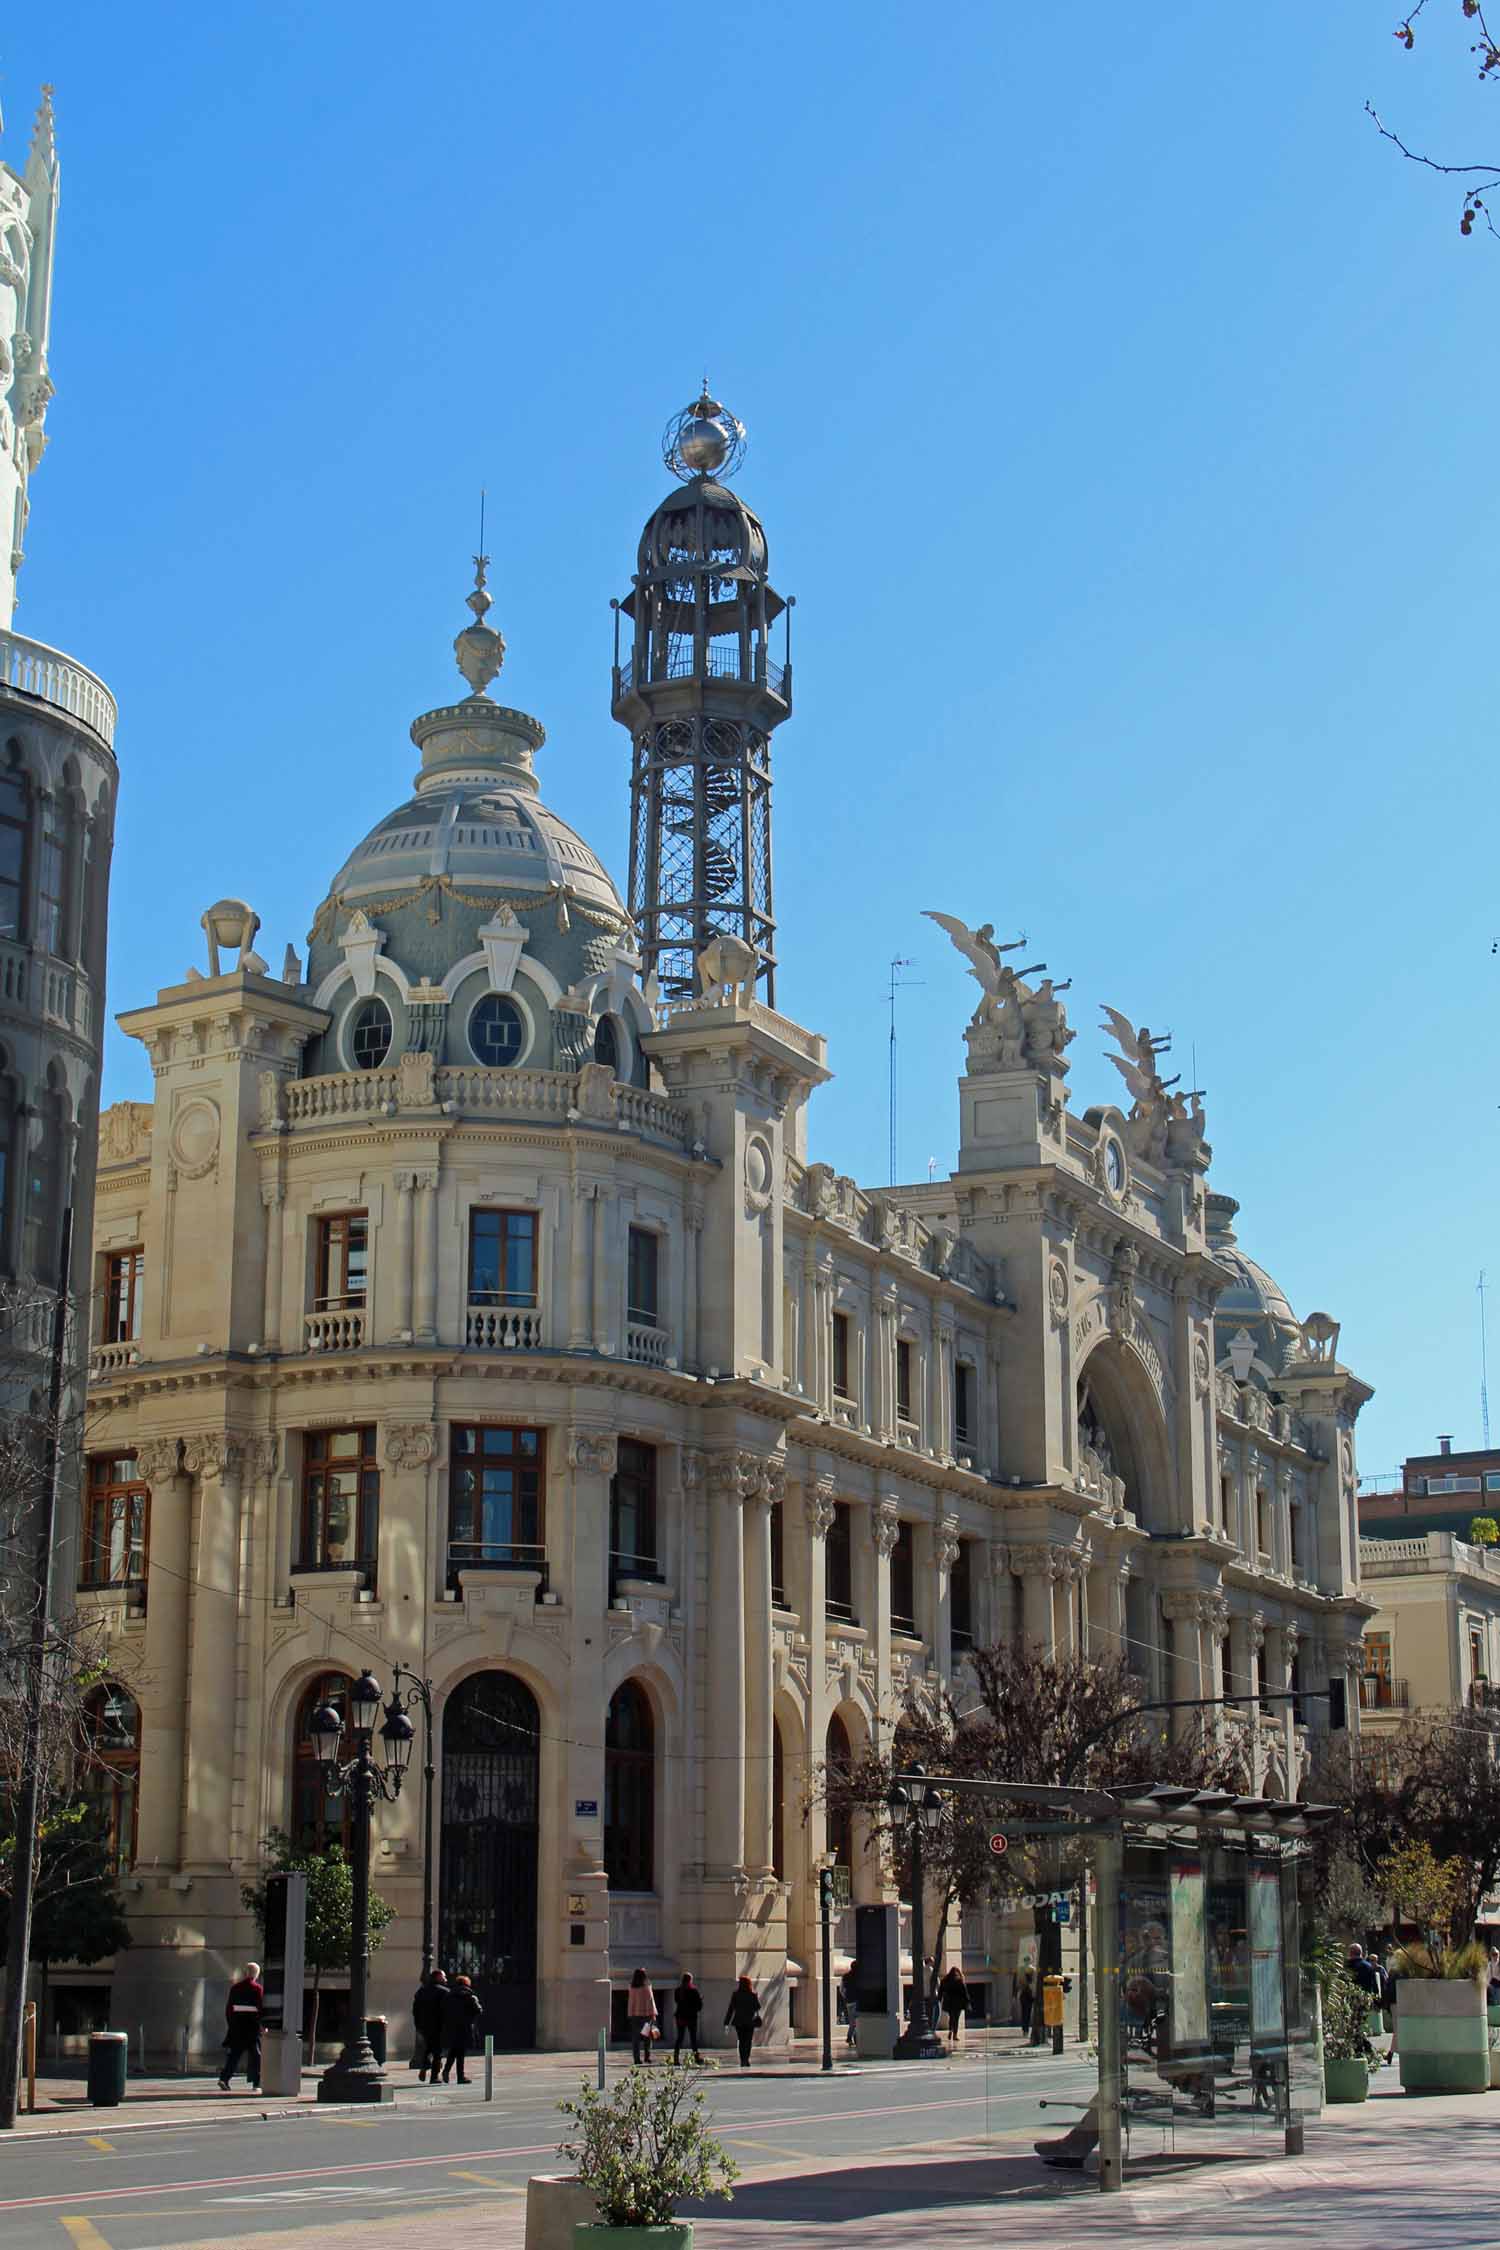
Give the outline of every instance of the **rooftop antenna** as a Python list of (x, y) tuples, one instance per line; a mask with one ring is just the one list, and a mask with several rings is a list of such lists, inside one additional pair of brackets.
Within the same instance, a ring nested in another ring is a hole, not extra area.
[(897, 1056), (896, 1001), (897, 990), (923, 980), (904, 980), (899, 972), (914, 964), (909, 957), (893, 957), (890, 964), (890, 978), (888, 990), (889, 1014), (888, 1081), (888, 1185), (896, 1185), (897, 1147)]
[(1485, 1297), (1487, 1287), (1485, 1270), (1481, 1268), (1477, 1285), (1479, 1304), (1481, 1340), (1481, 1408), (1483, 1444), (1487, 1451), (1490, 1446), (1490, 1428), (1487, 1389), (1487, 1342)]

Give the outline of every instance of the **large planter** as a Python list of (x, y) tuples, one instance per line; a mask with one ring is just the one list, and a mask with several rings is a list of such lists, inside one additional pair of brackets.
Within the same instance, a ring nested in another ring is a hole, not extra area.
[(574, 2250), (691, 2250), (693, 2231), (691, 2222), (675, 2222), (667, 2225), (651, 2227), (616, 2227), (599, 2224), (578, 2224), (574, 2230)]
[(1331, 2104), (1365, 2101), (1369, 2096), (1369, 2068), (1361, 2056), (1347, 2059), (1325, 2058), (1324, 2067), (1325, 2098)]
[(1487, 2090), (1490, 2082), (1488, 2031), (1484, 1988), (1471, 1979), (1429, 1979), (1406, 1976), (1399, 1981), (1395, 2022), (1402, 2089), (1416, 2093), (1469, 2093)]
[(575, 2175), (532, 2175), (527, 2184), (524, 2250), (573, 2250), (573, 2233), (576, 2225), (593, 2226), (598, 2216), (596, 2199), (580, 2185)]

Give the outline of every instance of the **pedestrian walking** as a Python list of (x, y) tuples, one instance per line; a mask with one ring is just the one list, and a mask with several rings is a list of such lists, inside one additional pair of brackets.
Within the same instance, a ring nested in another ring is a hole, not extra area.
[(657, 2005), (646, 1971), (639, 1967), (633, 1974), (627, 1994), (627, 2019), (630, 2025), (632, 2045), (632, 2061), (636, 2066), (650, 2067), (652, 2042), (659, 2037), (659, 2029)]
[(938, 1995), (940, 2006), (948, 2018), (950, 2043), (957, 2044), (960, 2023), (970, 2006), (968, 1988), (960, 1967), (956, 1965), (949, 1968), (940, 1985)]
[(1017, 1996), (1020, 2022), (1024, 2041), (1030, 2038), (1036, 1998), (1032, 1971), (1028, 1966), (1021, 1971)]
[(731, 1995), (724, 2019), (725, 2026), (734, 2028), (738, 2045), (740, 2068), (749, 2068), (752, 2037), (755, 2031), (761, 2027), (763, 2018), (751, 1979), (746, 1975), (741, 1975)]
[(259, 2089), (261, 2073), (261, 2032), (265, 2003), (259, 1963), (247, 1962), (229, 1991), (226, 2004), (225, 2062), (218, 2079), (221, 2089), (228, 2093), (236, 2065), (243, 2056), (247, 2077), (252, 2088)]
[(411, 2010), (414, 2028), (414, 2048), (412, 2060), (420, 2082), (425, 2082), (430, 2070), (432, 2081), (436, 2082), (443, 2051), (444, 2015), (448, 1989), (446, 1974), (441, 1968), (425, 1972), (413, 1998)]
[(854, 1967), (851, 1963), (843, 1972), (838, 1988), (847, 2027), (846, 2045), (852, 2047), (857, 2045), (856, 2028), (859, 2009)]
[(472, 2048), (483, 2013), (482, 2005), (467, 1976), (460, 1974), (453, 1979), (444, 1996), (441, 2035), (443, 2052), (441, 2078), (444, 2085), (450, 2082), (450, 2072), (455, 2072), (458, 2084), (469, 2083), (463, 2064)]
[(1490, 1949), (1487, 1976), (1487, 2007), (1500, 2007), (1500, 1950)]
[(680, 2061), (684, 2042), (690, 2044), (694, 2061), (699, 2063), (703, 2061), (699, 2040), (699, 2026), (703, 2005), (703, 1998), (690, 1973), (684, 1972), (673, 1996), (676, 2031), (673, 2060)]

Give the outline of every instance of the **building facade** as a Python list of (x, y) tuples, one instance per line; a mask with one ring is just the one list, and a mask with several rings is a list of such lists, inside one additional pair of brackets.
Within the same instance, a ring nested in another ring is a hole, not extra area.
[[(46, 1392), (53, 1300), (59, 1284), (64, 1211), (75, 1214), (71, 1282), (76, 1296), (86, 1295), (92, 1270), (90, 1235), (102, 1044), (108, 886), (117, 784), (114, 701), (104, 684), (72, 657), (12, 630), (31, 475), (43, 454), (45, 413), (52, 394), (47, 348), (59, 178), (50, 95), (44, 92), (25, 166), (18, 172), (0, 162), (0, 676), (0, 1280), (7, 1302), (0, 1382), (4, 1403), (21, 1405)], [(75, 1570), (73, 1493), (65, 1470), (58, 1579), (69, 1602)], [(82, 1402), (87, 1320), (75, 1324), (64, 1410), (70, 1424)]]
[[(307, 957), (269, 971), (249, 906), (221, 899), (203, 915), (206, 957), (119, 1020), (151, 1055), (154, 1099), (111, 1108), (102, 1125), (86, 1601), (109, 1626), (113, 1686), (136, 1719), (116, 1815), (137, 1943), (114, 1967), (113, 2015), (159, 2051), (214, 2044), (226, 1975), (253, 1940), (240, 1895), (270, 1830), (336, 1837), (305, 1735), (309, 1713), (362, 1669), (407, 1664), (434, 1685), (437, 1955), (475, 1977), (502, 2045), (590, 2046), (637, 1964), (662, 1983), (691, 1967), (716, 2025), (735, 1974), (756, 1977), (772, 2039), (817, 2022), (817, 1870), (845, 1862), (856, 1899), (882, 1896), (880, 1868), (815, 1802), (818, 1772), (888, 1734), (909, 1692), (957, 1679), (973, 1644), (1008, 1634), (1074, 1652), (1128, 1648), (1154, 1693), (1192, 1696), (1352, 1679), (1363, 1661), (1353, 1424), (1367, 1392), (1338, 1360), (1332, 1321), (1301, 1321), (1233, 1241), (1233, 1203), (1210, 1194), (1203, 1120), (1158, 1075), (1159, 1044), (1116, 1019), (1131, 1106), (1072, 1106), (1060, 996), (1009, 971), (991, 933), (944, 918), (982, 986), (959, 1086), (961, 1158), (950, 1180), (872, 1191), (809, 1153), (808, 1110), (829, 1073), (823, 1038), (771, 1006), (770, 739), (793, 699), (761, 528), (728, 486), (736, 428), (708, 399), (672, 426), (677, 485), (645, 528), (610, 700), (632, 743), (631, 914), (598, 856), (539, 796), (543, 727), (489, 696), (504, 654), (480, 571), (457, 651), (466, 691), (415, 720), (416, 788), (343, 862), (314, 918)], [(416, 1977), (423, 1867), (420, 1789), (378, 1813), (374, 1880), (400, 1912), (373, 1966), (375, 2002), (400, 2012)], [(1285, 1702), (1228, 1716), (1266, 1793), (1296, 1788), (1307, 1728)]]

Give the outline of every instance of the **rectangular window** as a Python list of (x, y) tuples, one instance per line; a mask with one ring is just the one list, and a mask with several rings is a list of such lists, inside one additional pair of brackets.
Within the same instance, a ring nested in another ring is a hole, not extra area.
[(106, 1344), (137, 1340), (139, 1333), (140, 1303), (144, 1271), (144, 1252), (139, 1247), (106, 1256), (105, 1267), (103, 1340)]
[(22, 935), (22, 904), (24, 896), (27, 819), (27, 793), (24, 781), (13, 769), (0, 770), (0, 936), (18, 938)]
[(459, 1569), (477, 1567), (545, 1570), (545, 1522), (544, 1513), (545, 1431), (516, 1426), (454, 1426), (451, 1432), (449, 1532), (449, 1571), (454, 1583)]
[(951, 1568), (950, 1581), (950, 1638), (954, 1653), (961, 1653), (973, 1648), (973, 1583), (972, 1560), (974, 1542), (960, 1539), (957, 1556)]
[(972, 1443), (974, 1436), (973, 1407), (973, 1392), (974, 1370), (970, 1363), (957, 1361), (954, 1370), (954, 1427), (955, 1441), (960, 1445)]
[(1227, 1529), (1230, 1523), (1231, 1507), (1231, 1479), (1229, 1473), (1221, 1473), (1219, 1480), (1219, 1514), (1218, 1521), (1221, 1528)]
[(368, 1217), (365, 1211), (353, 1211), (317, 1220), (317, 1273), (315, 1309), (322, 1312), (363, 1308), (366, 1300), (368, 1256)]
[(785, 1563), (784, 1507), (774, 1503), (770, 1508), (771, 1593), (773, 1606), (783, 1609), (789, 1607), (786, 1590)]
[(1482, 1628), (1471, 1627), (1469, 1633), (1469, 1651), (1471, 1680), (1485, 1675), (1487, 1670), (1484, 1649), (1484, 1637)]
[(1270, 1556), (1272, 1552), (1272, 1531), (1269, 1498), (1263, 1487), (1256, 1490), (1256, 1515), (1258, 1548), (1261, 1555)]
[(1500, 1473), (1486, 1472), (1483, 1479), (1484, 1489), (1487, 1493), (1500, 1492)]
[(826, 1538), (826, 1573), (825, 1602), (828, 1615), (834, 1619), (854, 1622), (852, 1567), (851, 1507), (841, 1502), (834, 1505), (833, 1521)]
[(909, 1422), (913, 1420), (912, 1396), (913, 1346), (908, 1341), (898, 1339), (896, 1346), (896, 1408), (898, 1420)]
[(834, 1311), (832, 1318), (832, 1385), (834, 1397), (848, 1401), (853, 1397), (850, 1376), (850, 1315)]
[(537, 1214), (528, 1211), (475, 1208), (470, 1214), (469, 1275), (469, 1304), (530, 1310), (537, 1304)]
[(63, 829), (63, 808), (54, 800), (45, 800), (38, 870), (38, 899), (37, 944), (46, 951), (58, 956), (64, 952), (66, 863)]
[(903, 1520), (899, 1523), (896, 1542), (890, 1557), (890, 1596), (891, 1624), (894, 1631), (915, 1635), (916, 1627), (914, 1600), (914, 1553), (913, 1528), (910, 1522)]
[(611, 1577), (655, 1578), (659, 1575), (657, 1541), (657, 1448), (623, 1436), (618, 1442), (617, 1469), (611, 1484), (610, 1543)]
[(92, 1588), (142, 1586), (146, 1579), (149, 1525), (149, 1488), (138, 1478), (134, 1453), (92, 1457), (89, 1462), (81, 1585)]
[(368, 1585), (373, 1588), (378, 1559), (379, 1476), (375, 1428), (366, 1426), (342, 1430), (308, 1432), (304, 1442), (300, 1541), (296, 1569), (307, 1572), (356, 1568), (365, 1571)]
[(628, 1232), (627, 1319), (637, 1325), (656, 1327), (659, 1319), (659, 1269), (660, 1237), (651, 1230), (632, 1226)]

